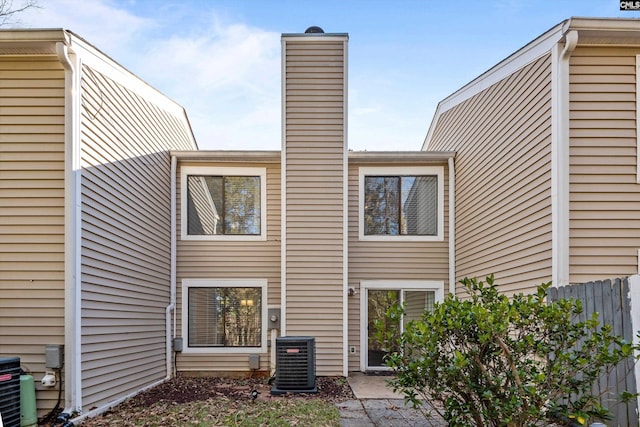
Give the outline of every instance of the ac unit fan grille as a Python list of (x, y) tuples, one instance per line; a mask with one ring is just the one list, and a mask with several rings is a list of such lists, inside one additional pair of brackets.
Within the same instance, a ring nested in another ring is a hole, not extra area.
[(0, 358), (0, 411), (4, 427), (19, 427), (21, 422), (20, 417), (20, 357), (12, 358)]
[(308, 371), (310, 359), (308, 344), (303, 342), (299, 343), (289, 342), (285, 346), (281, 346), (278, 350), (276, 366), (280, 368), (278, 371), (277, 382), (280, 387), (284, 387), (296, 389), (309, 388), (308, 379)]
[(272, 394), (277, 394), (289, 392), (298, 392), (313, 393), (318, 392), (315, 383), (315, 339), (311, 337), (281, 337), (276, 339), (276, 378)]

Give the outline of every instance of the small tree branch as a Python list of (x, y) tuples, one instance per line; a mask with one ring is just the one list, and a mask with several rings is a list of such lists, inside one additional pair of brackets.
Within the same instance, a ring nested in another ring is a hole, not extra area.
[(8, 25), (17, 23), (19, 21), (13, 18), (21, 13), (33, 8), (38, 8), (40, 7), (37, 0), (23, 0), (19, 7), (14, 7), (13, 0), (0, 0), (0, 27)]
[(514, 377), (514, 381), (515, 381), (518, 387), (522, 387), (522, 382), (516, 366), (513, 360), (512, 354), (509, 349), (504, 342), (498, 335), (494, 338), (503, 351), (506, 357), (510, 367), (510, 369)]

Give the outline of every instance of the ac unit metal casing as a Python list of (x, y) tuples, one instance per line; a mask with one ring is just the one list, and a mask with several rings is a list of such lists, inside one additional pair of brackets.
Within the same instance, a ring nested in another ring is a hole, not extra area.
[(9, 358), (0, 358), (0, 412), (4, 427), (19, 427), (21, 422), (20, 415), (20, 357), (11, 357)]
[(274, 386), (272, 387), (271, 394), (297, 393), (317, 393), (315, 366), (315, 338), (307, 336), (290, 336), (276, 338), (276, 372)]

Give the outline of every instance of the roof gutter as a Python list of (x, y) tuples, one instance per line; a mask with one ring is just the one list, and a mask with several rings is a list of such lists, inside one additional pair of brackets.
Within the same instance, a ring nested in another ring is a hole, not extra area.
[(65, 230), (64, 244), (65, 248), (65, 378), (65, 413), (80, 413), (82, 409), (81, 376), (81, 222), (80, 114), (80, 58), (71, 51), (67, 42), (56, 42), (56, 53), (65, 71), (65, 123), (64, 127), (65, 161)]

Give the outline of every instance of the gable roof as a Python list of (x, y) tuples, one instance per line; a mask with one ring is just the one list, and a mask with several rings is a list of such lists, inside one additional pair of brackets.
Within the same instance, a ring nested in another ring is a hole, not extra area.
[(164, 109), (183, 121), (185, 126), (189, 131), (194, 150), (197, 149), (197, 144), (185, 109), (176, 102), (150, 85), (78, 35), (71, 31), (60, 28), (52, 29), (0, 29), (0, 55), (58, 55), (57, 47), (58, 43), (68, 46), (72, 52), (80, 56), (83, 65), (87, 65), (103, 73), (127, 88)]
[(554, 46), (564, 41), (566, 34), (570, 31), (575, 30), (579, 33), (578, 44), (583, 45), (640, 45), (640, 19), (630, 18), (590, 18), (572, 17), (556, 25), (503, 60), (450, 95), (439, 102), (424, 141), (422, 149), (427, 151), (432, 133), (436, 126), (440, 115), (479, 93), (535, 60), (541, 56), (550, 52)]

